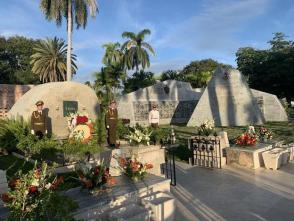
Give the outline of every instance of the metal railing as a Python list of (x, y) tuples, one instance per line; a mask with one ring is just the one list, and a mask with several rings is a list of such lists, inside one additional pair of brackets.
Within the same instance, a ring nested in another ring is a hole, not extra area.
[(222, 168), (222, 152), (219, 137), (215, 136), (196, 136), (189, 139), (188, 140), (188, 146), (191, 152), (190, 154), (189, 161), (190, 164), (193, 165), (206, 168)]

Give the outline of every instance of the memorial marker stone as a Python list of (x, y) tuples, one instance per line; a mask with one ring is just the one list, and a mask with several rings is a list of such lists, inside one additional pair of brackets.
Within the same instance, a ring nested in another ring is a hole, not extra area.
[(70, 115), (72, 113), (77, 113), (78, 109), (78, 102), (76, 101), (63, 101), (63, 116), (66, 117)]

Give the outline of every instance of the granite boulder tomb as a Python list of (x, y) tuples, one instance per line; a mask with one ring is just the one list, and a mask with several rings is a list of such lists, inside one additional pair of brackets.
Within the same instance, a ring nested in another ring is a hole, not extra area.
[(70, 113), (74, 113), (78, 112), (83, 113), (87, 113), (89, 116), (89, 118), (95, 120), (98, 114), (99, 110), (98, 98), (97, 97), (94, 90), (86, 85), (80, 83), (74, 82), (53, 82), (49, 83), (43, 84), (34, 87), (24, 94), (12, 107), (8, 114), (9, 118), (19, 117), (23, 117), (24, 120), (30, 120), (31, 114), (36, 109), (35, 105), (36, 101), (40, 100), (44, 100), (44, 110), (47, 115), (47, 122), (49, 126), (49, 132), (60, 138), (64, 138), (68, 136), (69, 133), (67, 121), (67, 118)]

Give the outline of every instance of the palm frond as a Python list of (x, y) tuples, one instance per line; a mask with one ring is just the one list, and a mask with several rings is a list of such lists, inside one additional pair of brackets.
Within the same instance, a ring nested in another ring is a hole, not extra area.
[(135, 40), (136, 38), (136, 34), (132, 32), (123, 32), (122, 35), (123, 38), (128, 38), (132, 40)]

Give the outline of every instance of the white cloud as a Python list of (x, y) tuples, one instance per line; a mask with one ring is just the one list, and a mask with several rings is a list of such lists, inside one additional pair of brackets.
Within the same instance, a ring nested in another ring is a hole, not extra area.
[(229, 52), (235, 49), (239, 44), (233, 35), (242, 29), (242, 25), (260, 15), (266, 10), (269, 0), (238, 0), (240, 1), (232, 0), (205, 0), (202, 6), (199, 14), (189, 18), (181, 23), (173, 25), (164, 37), (155, 42), (156, 47), (169, 47), (184, 48), (188, 50), (200, 52), (203, 51), (216, 51), (221, 50), (225, 52)]
[(182, 68), (190, 63), (190, 61), (182, 59), (173, 59), (164, 61), (157, 62), (153, 62), (150, 68), (145, 71), (150, 71), (156, 74), (159, 74), (164, 71), (169, 70), (178, 70), (182, 69)]

